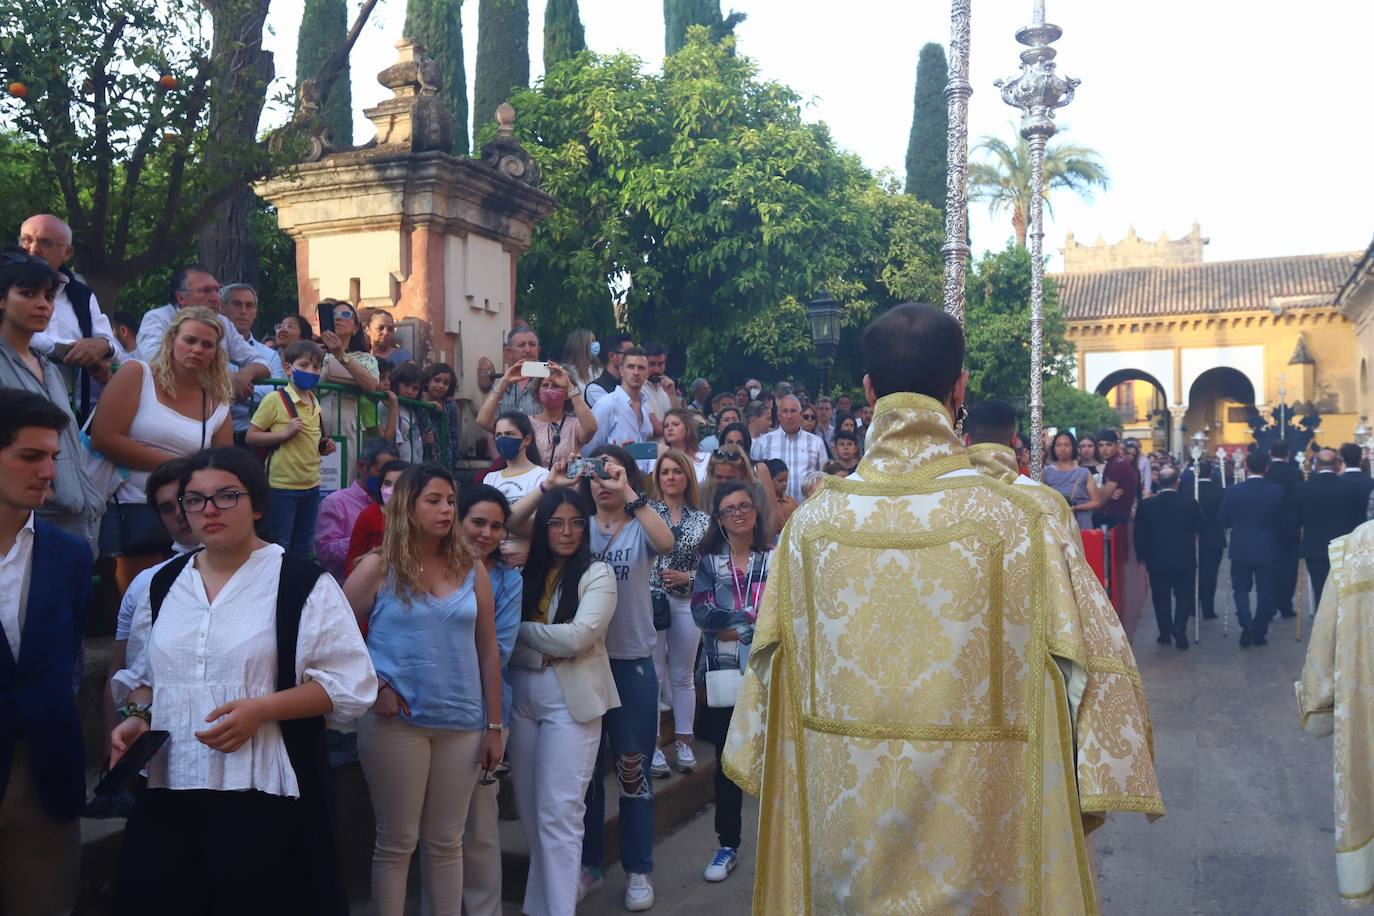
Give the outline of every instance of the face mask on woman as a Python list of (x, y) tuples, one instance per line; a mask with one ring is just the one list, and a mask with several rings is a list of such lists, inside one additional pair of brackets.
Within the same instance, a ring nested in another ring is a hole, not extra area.
[(394, 491), (394, 485), (390, 484), (382, 484), (379, 489), (380, 496), (382, 504), (386, 506)]
[(545, 388), (540, 390), (538, 394), (539, 401), (544, 408), (551, 411), (556, 411), (560, 409), (564, 406), (566, 399), (566, 393), (560, 389)]
[(589, 351), (592, 357), (598, 357), (601, 349), (599, 341), (592, 341), (589, 346)]
[(495, 439), (497, 451), (504, 460), (509, 461), (513, 460), (521, 451), (523, 444), (522, 439), (508, 436), (502, 436)]

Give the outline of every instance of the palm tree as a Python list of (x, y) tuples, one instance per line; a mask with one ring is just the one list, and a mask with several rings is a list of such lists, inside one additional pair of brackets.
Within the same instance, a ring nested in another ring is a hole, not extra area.
[[(1010, 210), (1017, 245), (1025, 248), (1031, 199), (1030, 182), (1031, 169), (1029, 143), (1018, 132), (1015, 147), (998, 137), (985, 136), (977, 142), (974, 152), (987, 155), (986, 161), (970, 163), (968, 174), (971, 199), (987, 202), (991, 211)], [(1048, 146), (1045, 156), (1045, 207), (1053, 214), (1049, 201), (1049, 192), (1054, 189), (1070, 189), (1089, 201), (1094, 187), (1109, 188), (1108, 174), (1097, 150), (1081, 145), (1060, 143)]]

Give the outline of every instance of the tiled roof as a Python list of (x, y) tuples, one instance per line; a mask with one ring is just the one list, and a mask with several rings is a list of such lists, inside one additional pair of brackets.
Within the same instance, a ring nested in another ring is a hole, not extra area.
[(1173, 315), (1188, 315), (1268, 309), (1275, 300), (1312, 299), (1303, 305), (1331, 305), (1362, 253), (1354, 252), (1220, 262), (1178, 266), (1131, 268), (1101, 272), (1052, 275), (1066, 320), (1073, 321)]

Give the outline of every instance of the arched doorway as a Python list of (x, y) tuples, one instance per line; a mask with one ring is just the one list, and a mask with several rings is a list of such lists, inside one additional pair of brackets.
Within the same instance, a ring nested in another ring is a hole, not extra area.
[(1134, 369), (1121, 369), (1108, 374), (1096, 386), (1096, 393), (1105, 397), (1111, 407), (1117, 411), (1124, 436), (1139, 439), (1143, 451), (1170, 450), (1170, 425), (1166, 392), (1157, 378), (1149, 373)]
[(1220, 366), (1208, 370), (1197, 377), (1188, 393), (1188, 409), (1185, 422), (1190, 433), (1203, 429), (1208, 438), (1207, 450), (1211, 452), (1219, 446), (1244, 446), (1252, 440), (1252, 432), (1247, 421), (1255, 406), (1255, 392), (1253, 384), (1245, 374), (1235, 368)]

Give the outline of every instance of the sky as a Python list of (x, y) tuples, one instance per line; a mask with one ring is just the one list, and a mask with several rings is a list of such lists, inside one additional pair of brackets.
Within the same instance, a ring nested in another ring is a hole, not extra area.
[[(1257, 4), (1239, 0), (1155, 0), (1145, 3), (1093, 0), (1047, 0), (1047, 18), (1065, 31), (1057, 44), (1059, 72), (1082, 80), (1073, 102), (1057, 114), (1062, 138), (1100, 151), (1112, 184), (1086, 201), (1064, 191), (1052, 196), (1044, 241), (1053, 271), (1068, 231), (1081, 243), (1120, 241), (1132, 226), (1142, 238), (1183, 237), (1197, 220), (1209, 242), (1204, 257), (1210, 261), (1363, 250), (1374, 235), (1374, 187), (1368, 158), (1374, 146), (1374, 120), (1368, 117), (1369, 36), (1374, 33), (1374, 3), (1364, 0), (1308, 0), (1300, 5)], [(739, 52), (757, 62), (761, 77), (787, 84), (806, 100), (805, 118), (828, 123), (837, 144), (858, 154), (869, 168), (903, 174), (919, 48), (927, 42), (949, 43), (949, 11), (941, 0), (727, 0), (722, 5), (748, 14), (737, 30)], [(1015, 31), (1030, 20), (1032, 0), (974, 0), (970, 59), (970, 147), (986, 134), (1012, 138), (1017, 111), (1003, 103), (993, 81), (1020, 72)], [(657, 0), (580, 0), (588, 47), (599, 52), (628, 51), (658, 70), (663, 54), (662, 3)], [(360, 111), (388, 96), (374, 75), (394, 62), (405, 14), (404, 0), (380, 0), (351, 58), (356, 143), (364, 143), (374, 132)], [(295, 75), (295, 43), (304, 0), (274, 0), (267, 39), (279, 75)], [(970, 229), (975, 252), (1003, 247), (1011, 237), (1010, 215), (971, 204)], [(529, 0), (532, 80), (541, 75), (543, 0)], [(476, 55), (477, 2), (468, 0), (463, 9), (469, 92)], [(361, 0), (349, 0), (350, 17)]]

